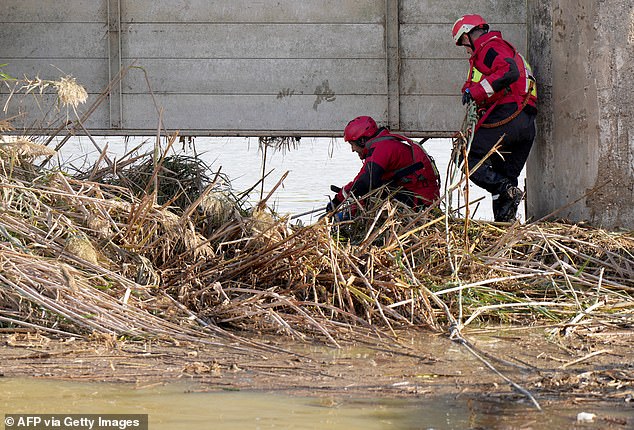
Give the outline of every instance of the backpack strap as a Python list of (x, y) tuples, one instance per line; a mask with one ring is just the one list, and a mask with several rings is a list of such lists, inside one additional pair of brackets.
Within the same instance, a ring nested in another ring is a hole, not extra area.
[[(419, 146), (423, 151), (429, 160), (438, 186), (440, 187), (441, 183), (440, 175), (434, 159), (423, 147), (423, 143), (430, 139), (425, 137), (420, 143), (406, 138), (404, 136), (392, 135), (388, 135), (369, 140), (370, 147), (379, 142), (389, 140), (396, 140), (410, 147), (412, 155), (412, 160), (415, 160), (414, 148), (412, 147), (415, 145)], [(398, 170), (395, 173), (389, 183), (396, 184), (400, 181), (402, 182), (406, 182), (402, 179), (425, 167), (423, 163), (419, 161)]]
[(424, 168), (424, 164), (419, 161), (406, 167), (400, 169), (396, 171), (390, 181), (392, 183), (396, 183), (400, 181), (405, 183), (409, 181), (404, 180), (404, 178), (417, 171)]

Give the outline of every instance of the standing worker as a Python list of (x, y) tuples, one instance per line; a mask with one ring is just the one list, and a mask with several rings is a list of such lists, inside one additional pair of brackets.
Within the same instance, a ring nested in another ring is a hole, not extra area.
[[(480, 15), (465, 15), (456, 21), (452, 30), (453, 38), (457, 46), (464, 46), (470, 56), (470, 68), (467, 80), (462, 89), (462, 103), (475, 102), (481, 115), (476, 127), (467, 162), (470, 173), (470, 178), (475, 184), (491, 193), (493, 201), (493, 212), (495, 221), (507, 222), (515, 220), (518, 205), (525, 194), (518, 188), (518, 178), (526, 162), (536, 134), (535, 124), (537, 95), (536, 86), (530, 66), (513, 45), (503, 39), (500, 31), (489, 31), (489, 26)], [(471, 171), (488, 153), (504, 134), (500, 149), (486, 160), (476, 171)]]
[(353, 180), (338, 191), (335, 197), (327, 204), (327, 211), (330, 212), (343, 202), (350, 193), (359, 199), (372, 190), (387, 184), (389, 189), (395, 191), (395, 198), (411, 207), (416, 209), (429, 206), (440, 197), (440, 178), (433, 160), (426, 152), (421, 145), (403, 136), (391, 133), (386, 127), (379, 128), (373, 118), (368, 116), (359, 116), (349, 122), (344, 131), (344, 141), (351, 143), (351, 150), (357, 153), (363, 164), (359, 172)]

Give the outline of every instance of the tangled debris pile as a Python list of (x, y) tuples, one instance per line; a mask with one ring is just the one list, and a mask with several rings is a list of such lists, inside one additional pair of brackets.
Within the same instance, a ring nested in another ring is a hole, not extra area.
[[(336, 343), (337, 333), (353, 325), (384, 331), (399, 325), (423, 325), (440, 331), (461, 314), (466, 317), (463, 324), (492, 319), (524, 324), (546, 319), (569, 330), (583, 324), (630, 327), (634, 324), (634, 237), (631, 232), (609, 232), (584, 226), (555, 223), (499, 225), (471, 220), (466, 231), (464, 221), (448, 218), (436, 208), (419, 214), (388, 200), (377, 200), (351, 228), (344, 224), (334, 226), (325, 219), (311, 226), (294, 226), (265, 207), (243, 208), (232, 195), (220, 191), (214, 182), (203, 181), (183, 208), (158, 204), (155, 190), (141, 196), (121, 185), (74, 179), (59, 171), (38, 170), (24, 154), (0, 158), (0, 187), (2, 194), (0, 217), (0, 320), (3, 326), (28, 326), (75, 334), (103, 333), (136, 337), (203, 337), (212, 327), (266, 330), (302, 337), (317, 335)], [(160, 161), (153, 176), (162, 180)]]
[[(25, 326), (58, 333), (86, 334), (99, 333), (118, 336), (205, 340), (228, 335), (227, 328), (285, 333), (298, 338), (318, 337), (337, 344), (337, 337), (355, 326), (387, 334), (396, 327), (420, 326), (442, 331), (484, 321), (528, 324), (545, 320), (568, 332), (580, 326), (631, 328), (634, 324), (634, 232), (610, 232), (585, 226), (561, 223), (499, 224), (459, 219), (434, 207), (419, 214), (392, 200), (368, 197), (364, 212), (353, 224), (332, 224), (327, 217), (310, 226), (291, 225), (288, 218), (278, 216), (266, 206), (266, 199), (253, 207), (245, 207), (244, 194), (236, 196), (220, 173), (208, 176), (209, 168), (196, 159), (167, 156), (164, 150), (101, 167), (105, 154), (89, 171), (77, 174), (43, 168), (33, 163), (35, 157), (51, 155), (51, 149), (24, 138), (5, 138), (0, 143), (0, 326), (7, 327)], [(75, 80), (65, 80), (63, 104), (77, 108), (68, 95), (85, 93), (65, 88)], [(5, 120), (0, 131), (10, 131), (10, 122)], [(177, 139), (172, 135), (167, 148)]]

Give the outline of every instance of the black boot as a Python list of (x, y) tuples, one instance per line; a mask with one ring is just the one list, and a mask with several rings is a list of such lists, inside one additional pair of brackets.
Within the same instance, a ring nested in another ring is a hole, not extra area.
[(493, 195), (493, 208), (494, 220), (497, 222), (508, 222), (515, 221), (517, 211), (519, 204), (524, 196), (524, 193), (517, 187), (510, 184), (505, 184), (497, 195)]

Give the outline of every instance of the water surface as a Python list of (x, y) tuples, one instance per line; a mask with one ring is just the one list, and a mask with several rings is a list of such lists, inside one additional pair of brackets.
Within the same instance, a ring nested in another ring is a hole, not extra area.
[[(314, 138), (303, 138), (297, 147), (284, 151), (267, 150), (266, 164), (263, 164), (263, 153), (258, 150), (258, 139), (228, 137), (224, 138), (196, 138), (193, 145), (177, 145), (174, 150), (191, 155), (195, 152), (215, 172), (219, 169), (228, 176), (234, 189), (240, 192), (249, 189), (259, 180), (263, 171), (272, 172), (264, 182), (264, 196), (276, 185), (285, 172), (289, 172), (281, 187), (277, 189), (269, 203), (280, 213), (298, 214), (325, 206), (331, 196), (330, 185), (342, 186), (353, 179), (361, 166), (361, 162), (342, 139)], [(70, 141), (62, 148), (59, 158), (61, 163), (71, 163), (79, 167), (88, 160), (94, 161), (98, 154), (92, 143), (86, 137), (79, 137)], [(95, 139), (102, 148), (107, 147), (108, 154), (113, 160), (145, 141), (144, 152), (152, 147), (155, 138), (138, 138), (104, 137)], [(444, 185), (451, 151), (451, 141), (447, 139), (431, 139), (423, 145), (436, 162)], [(492, 215), (490, 195), (472, 184), (469, 188), (470, 202), (485, 198), (471, 207), (472, 218), (491, 220)], [(260, 197), (260, 187), (251, 194), (253, 202)], [(520, 204), (519, 217), (524, 220), (524, 207)], [(306, 216), (301, 221), (309, 222), (317, 217)], [(525, 174), (521, 173), (520, 184), (524, 183)]]
[[(535, 430), (540, 429), (597, 429), (624, 428), (620, 426), (612, 427), (602, 417), (627, 417), (627, 410), (619, 411), (610, 406), (566, 407), (559, 405), (542, 405), (545, 412), (539, 412), (528, 405), (512, 401), (484, 401), (435, 397), (404, 399), (334, 397), (295, 397), (278, 393), (221, 391), (205, 392), (205, 387), (191, 383), (156, 384), (140, 387), (124, 384), (90, 383), (14, 378), (2, 378), (0, 382), (0, 413), (5, 414), (148, 414), (149, 428), (153, 430), (217, 429), (228, 430), (259, 429), (329, 429), (336, 430), (413, 429), (456, 430), (479, 429)], [(575, 423), (577, 414), (582, 411), (597, 413), (597, 423), (579, 425)]]

